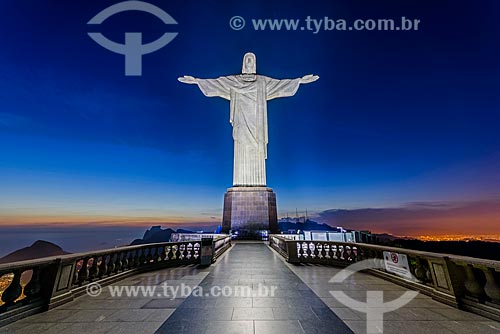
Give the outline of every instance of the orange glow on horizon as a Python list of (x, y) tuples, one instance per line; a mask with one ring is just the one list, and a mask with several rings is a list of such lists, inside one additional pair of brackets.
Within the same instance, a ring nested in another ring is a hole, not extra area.
[(38, 226), (57, 227), (64, 226), (68, 227), (87, 226), (117, 226), (138, 227), (156, 225), (178, 225), (187, 224), (195, 226), (210, 225), (219, 224), (223, 219), (207, 219), (207, 217), (183, 216), (161, 217), (148, 216), (132, 217), (128, 216), (98, 215), (13, 215), (6, 216), (0, 216), (0, 227)]
[(361, 217), (357, 220), (353, 219), (343, 224), (344, 228), (359, 230), (369, 230), (373, 233), (388, 233), (397, 236), (405, 236), (416, 237), (423, 236), (442, 237), (454, 235), (457, 236), (496, 236), (500, 235), (500, 207), (496, 203), (495, 206), (487, 207), (472, 207), (454, 210), (430, 210), (422, 212), (405, 212), (392, 216), (390, 213), (370, 216)]
[[(451, 236), (462, 236), (466, 238), (473, 236), (500, 236), (500, 201), (479, 201), (467, 203), (452, 203), (439, 209), (415, 207), (390, 208), (377, 210), (346, 210), (341, 215), (327, 216), (321, 215), (321, 211), (316, 214), (311, 212), (312, 220), (332, 226), (341, 226), (347, 229), (358, 230), (367, 230), (377, 234), (387, 233), (396, 236), (439, 238), (445, 239)], [(58, 227), (62, 228), (81, 227), (149, 227), (153, 225), (169, 226), (212, 226), (221, 224), (222, 218), (217, 209), (206, 211), (210, 213), (185, 213), (179, 210), (165, 210), (161, 211), (149, 210), (138, 210), (132, 213), (123, 210), (122, 214), (114, 214), (114, 211), (102, 212), (90, 211), (86, 212), (82, 211), (39, 211), (35, 212), (18, 209), (0, 213), (0, 228), (15, 227)]]

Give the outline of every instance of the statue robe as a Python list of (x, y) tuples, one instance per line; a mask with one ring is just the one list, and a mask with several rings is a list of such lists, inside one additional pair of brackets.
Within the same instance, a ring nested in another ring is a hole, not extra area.
[(279, 80), (259, 75), (251, 76), (256, 80), (249, 80), (249, 75), (233, 75), (211, 79), (197, 79), (198, 86), (206, 97), (221, 97), (230, 101), (230, 122), (233, 127), (234, 151), (234, 165), (233, 186), (266, 186), (266, 172), (265, 161), (267, 157), (268, 131), (267, 110), (267, 101), (275, 98), (293, 96), (296, 92), (300, 84), (300, 79), (289, 79)]

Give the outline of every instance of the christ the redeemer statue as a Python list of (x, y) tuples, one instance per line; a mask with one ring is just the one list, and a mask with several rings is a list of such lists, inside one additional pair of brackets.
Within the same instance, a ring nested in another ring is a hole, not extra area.
[(307, 75), (301, 78), (280, 80), (256, 74), (256, 56), (252, 53), (246, 53), (243, 59), (242, 74), (221, 77), (214, 79), (200, 79), (189, 76), (178, 77), (178, 81), (189, 84), (197, 84), (206, 97), (221, 97), (230, 101), (230, 122), (233, 127), (234, 151), (234, 164), (233, 187), (253, 187), (266, 186), (266, 174), (265, 161), (267, 157), (268, 132), (267, 109), (267, 101), (276, 98), (293, 96), (297, 92), (299, 85), (316, 81), (319, 77), (315, 75)]

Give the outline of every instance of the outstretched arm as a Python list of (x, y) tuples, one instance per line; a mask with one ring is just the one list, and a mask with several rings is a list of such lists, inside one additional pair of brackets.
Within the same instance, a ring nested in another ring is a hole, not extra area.
[(183, 77), (179, 77), (178, 80), (179, 81), (183, 83), (190, 84), (197, 84), (199, 80), (191, 76), (185, 75)]
[(215, 79), (203, 79), (195, 78), (191, 76), (185, 75), (186, 76), (179, 77), (177, 81), (188, 84), (197, 84), (198, 86), (205, 96), (210, 97), (221, 97), (228, 100), (230, 99), (230, 90), (231, 84), (227, 77), (222, 77)]
[(318, 75), (308, 74), (310, 75), (306, 75), (301, 78), (300, 81), (301, 84), (305, 84), (313, 82), (319, 79), (319, 77)]
[(305, 84), (313, 82), (319, 79), (319, 76), (310, 74), (312, 75), (306, 75), (301, 78), (291, 79), (281, 79), (281, 80), (270, 78), (266, 78), (266, 99), (269, 100), (277, 98), (293, 96), (297, 91), (300, 85), (301, 84)]

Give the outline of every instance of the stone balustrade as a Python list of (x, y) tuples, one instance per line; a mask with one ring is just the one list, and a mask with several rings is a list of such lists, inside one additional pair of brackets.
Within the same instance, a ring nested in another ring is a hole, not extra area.
[(469, 257), (418, 251), (405, 249), (368, 244), (325, 241), (316, 241), (294, 240), (283, 235), (271, 235), (269, 239), (270, 246), (283, 256), (289, 263), (319, 264), (340, 266), (345, 267), (355, 262), (367, 259), (384, 259), (384, 252), (403, 254), (407, 256), (411, 274), (417, 279), (412, 281), (381, 269), (368, 270), (370, 273), (406, 287), (428, 295), (437, 300), (461, 309), (476, 313), (500, 322), (500, 261), (480, 259)]
[[(140, 245), (51, 257), (33, 260), (10, 263), (0, 265), (0, 287), (0, 327), (9, 323), (30, 315), (44, 311), (70, 301), (76, 297), (85, 293), (87, 285), (93, 282), (97, 282), (101, 285), (107, 285), (137, 273), (160, 269), (164, 267), (199, 263), (201, 241), (183, 241)], [(226, 235), (222, 235), (213, 239), (213, 260), (218, 257), (231, 246), (231, 237)]]
[(229, 248), (231, 247), (231, 238), (230, 236), (226, 236), (222, 238), (218, 238), (214, 239), (214, 259), (216, 259)]

